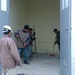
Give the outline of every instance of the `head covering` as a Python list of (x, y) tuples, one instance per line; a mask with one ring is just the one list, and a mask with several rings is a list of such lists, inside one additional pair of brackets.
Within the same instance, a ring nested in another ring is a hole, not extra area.
[(3, 33), (12, 32), (12, 30), (10, 26), (6, 25), (3, 27)]
[(33, 29), (31, 28), (29, 28), (29, 31), (33, 31)]
[(58, 31), (56, 28), (53, 30), (53, 32)]
[(29, 29), (29, 25), (25, 25), (24, 28), (25, 29)]

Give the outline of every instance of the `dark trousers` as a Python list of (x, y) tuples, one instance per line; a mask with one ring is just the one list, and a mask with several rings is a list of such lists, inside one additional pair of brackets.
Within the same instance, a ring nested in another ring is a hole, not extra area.
[(60, 53), (60, 43), (58, 43), (59, 51)]

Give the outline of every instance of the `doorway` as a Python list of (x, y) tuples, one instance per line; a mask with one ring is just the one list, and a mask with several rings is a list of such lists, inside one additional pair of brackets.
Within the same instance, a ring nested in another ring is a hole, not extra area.
[[(18, 30), (18, 29), (22, 29), (25, 24), (27, 24), (31, 27), (33, 28), (33, 27), (35, 28), (36, 36), (36, 45), (37, 55), (34, 54), (34, 57), (33, 56), (32, 60), (34, 59), (34, 62), (35, 62), (37, 61), (35, 60), (36, 58), (39, 62), (40, 60), (42, 64), (44, 63), (45, 64), (55, 62), (56, 64), (56, 65), (54, 63), (55, 67), (57, 65), (56, 70), (57, 70), (57, 75), (59, 74), (59, 68), (60, 62), (58, 57), (59, 53), (59, 49), (57, 44), (55, 47), (55, 51), (54, 52), (56, 55), (56, 57), (52, 57), (48, 56), (50, 55), (51, 52), (52, 54), (53, 48), (53, 47), (55, 39), (55, 33), (53, 31), (56, 27), (59, 31), (60, 29), (60, 0), (57, 1), (53, 0), (31, 0), (33, 1), (27, 0), (21, 0), (23, 1), (19, 0), (18, 1), (16, 0), (11, 0), (10, 3), (10, 24), (14, 32)], [(33, 51), (35, 54), (35, 44), (33, 44)], [(43, 65), (42, 67), (44, 68), (47, 65)], [(31, 60), (30, 63), (31, 64), (33, 64)], [(42, 59), (44, 62), (42, 63)], [(53, 72), (52, 69), (51, 71)], [(49, 62), (48, 60), (49, 58)], [(41, 66), (41, 65), (38, 65), (40, 66)], [(42, 69), (41, 67), (40, 69)], [(47, 67), (46, 69), (48, 69)], [(37, 63), (34, 63), (35, 64)]]
[[(69, 16), (70, 13), (67, 12), (71, 10), (70, 9), (69, 5), (66, 10), (60, 11), (60, 5), (62, 6), (63, 3), (65, 7), (65, 1), (69, 3), (68, 4), (70, 5), (70, 0), (57, 0), (59, 1), (51, 0), (45, 0), (47, 1), (39, 0), (34, 1), (36, 0), (29, 1), (31, 0), (22, 0), (24, 1), (18, 0), (11, 0), (10, 3), (10, 20), (8, 18), (8, 22), (7, 20), (6, 24), (9, 24), (9, 20), (10, 21), (10, 25), (12, 28), (14, 32), (18, 29), (24, 28), (22, 27), (26, 24), (29, 24), (31, 28), (32, 27), (34, 26), (36, 31), (37, 43), (37, 52), (40, 53), (48, 53), (52, 52), (53, 48), (53, 46), (55, 35), (53, 32), (54, 27), (55, 28), (58, 28), (60, 31), (60, 28), (62, 28), (61, 29), (63, 32), (62, 27), (59, 26), (61, 25), (60, 24), (63, 26), (62, 24), (65, 23), (66, 27), (68, 27), (67, 25), (66, 24), (68, 24), (70, 27), (70, 23), (68, 23), (70, 19), (67, 18), (71, 18), (66, 16)], [(61, 53), (61, 58), (62, 56), (60, 63), (63, 63), (60, 65), (62, 65), (60, 69), (61, 69), (61, 75), (63, 75), (64, 70), (65, 70), (66, 74), (65, 72), (64, 75), (67, 75), (68, 72), (68, 75), (71, 73), (69, 73), (70, 71), (71, 70), (66, 68), (70, 67), (70, 55), (69, 54), (69, 58), (65, 57), (64, 56), (64, 52), (66, 51), (62, 52)], [(57, 54), (59, 54), (59, 51), (57, 46), (56, 45), (55, 52)], [(68, 28), (66, 30), (66, 32), (64, 28), (65, 33), (71, 33), (70, 32), (70, 31), (68, 32)], [(68, 50), (69, 50), (69, 52), (67, 51), (66, 53), (70, 54), (70, 47), (68, 49), (68, 47), (67, 45)], [(61, 44), (63, 44), (62, 41), (63, 41), (63, 37), (61, 40)], [(64, 47), (64, 45), (60, 45), (62, 46), (61, 48), (62, 51), (63, 48), (62, 47)], [(70, 44), (70, 40), (68, 40), (68, 42), (69, 46)], [(61, 16), (62, 15), (64, 16), (60, 17), (60, 12), (61, 14), (62, 12)], [(66, 64), (68, 63), (67, 60), (68, 62), (69, 60), (69, 64), (67, 66)], [(33, 46), (33, 51), (35, 51), (35, 49)], [(62, 22), (61, 22), (64, 18), (65, 20)], [(66, 18), (68, 20), (65, 22)], [(69, 39), (71, 37), (67, 38)], [(0, 13), (1, 15), (1, 11)], [(8, 12), (7, 14), (9, 14)], [(63, 18), (61, 19), (59, 18)], [(3, 25), (5, 25), (4, 23)]]
[[(37, 47), (35, 48), (37, 48), (37, 52), (40, 53), (48, 53), (52, 52), (53, 48), (54, 40), (55, 42), (55, 35), (53, 31), (56, 27), (59, 31), (60, 29), (60, 0), (56, 1), (52, 0), (45, 0), (47, 1), (39, 0), (31, 0), (33, 1), (27, 0), (23, 0), (21, 3), (21, 0), (15, 1), (16, 0), (11, 0), (10, 3), (10, 24), (12, 27), (14, 32), (18, 30), (18, 29), (22, 29), (25, 24), (27, 24), (31, 27), (33, 27), (31, 28), (35, 27), (36, 37), (37, 38), (36, 41), (37, 41), (36, 43)], [(56, 45), (55, 52), (57, 54), (59, 54), (58, 45)], [(35, 52), (34, 48), (33, 49)]]

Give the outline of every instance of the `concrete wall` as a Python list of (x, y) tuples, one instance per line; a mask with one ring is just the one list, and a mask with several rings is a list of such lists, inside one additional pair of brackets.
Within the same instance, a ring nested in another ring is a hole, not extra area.
[[(53, 32), (54, 27), (55, 28), (59, 29), (60, 27), (60, 0), (21, 0), (23, 1), (19, 0), (11, 0), (10, 3), (10, 9), (11, 7), (10, 12), (10, 24), (14, 30), (14, 31), (19, 28), (22, 29), (23, 25), (28, 24), (29, 24), (31, 28), (32, 27), (34, 26), (35, 27), (36, 35), (36, 42), (37, 52), (42, 53), (48, 53), (52, 52), (53, 48), (53, 46), (55, 35)], [(58, 53), (59, 53), (58, 47), (56, 44), (55, 48), (55, 52)], [(33, 48), (34, 50), (34, 47)]]
[[(25, 1), (27, 0), (20, 1), (22, 0), (10, 0), (10, 24), (14, 32), (15, 31), (19, 29), (22, 29), (24, 25), (25, 23), (26, 25), (27, 19), (26, 20), (27, 16), (27, 14), (26, 16), (27, 12), (26, 7), (26, 2)], [(24, 1), (24, 2), (23, 3), (23, 1)]]
[(71, 31), (72, 29), (71, 34), (71, 75), (75, 75), (75, 7), (74, 9), (75, 5), (74, 2), (75, 4), (75, 0), (71, 0), (71, 29), (72, 27)]

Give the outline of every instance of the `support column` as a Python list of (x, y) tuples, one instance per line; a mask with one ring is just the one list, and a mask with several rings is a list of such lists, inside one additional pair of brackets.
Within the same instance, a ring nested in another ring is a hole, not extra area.
[(71, 0), (71, 29), (72, 27), (71, 34), (71, 75), (75, 75), (75, 0)]

